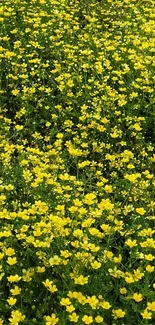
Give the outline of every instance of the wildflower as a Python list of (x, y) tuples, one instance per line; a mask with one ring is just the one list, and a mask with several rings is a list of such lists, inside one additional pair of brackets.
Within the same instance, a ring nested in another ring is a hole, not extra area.
[(4, 255), (4, 253), (0, 253), (0, 260), (3, 259)]
[(76, 322), (74, 323), (78, 322), (79, 317), (74, 311), (70, 316), (69, 314), (69, 318), (71, 322)]
[(98, 304), (104, 309), (108, 309), (107, 310), (111, 308), (111, 306), (109, 302), (107, 301), (102, 301)]
[[(142, 113), (141, 102), (150, 113), (154, 103), (153, 92), (154, 45), (153, 32), (154, 22), (153, 1), (119, 1), (106, 0), (102, 7), (97, 1), (82, 1), (81, 14), (79, 18), (79, 1), (36, 0), (28, 1), (2, 1), (0, 12), (5, 34), (1, 37), (0, 56), (4, 62), (3, 70), (2, 108), (0, 112), (0, 123), (2, 130), (0, 137), (0, 161), (2, 172), (0, 180), (0, 272), (0, 285), (5, 291), (5, 283), (9, 291), (4, 304), (0, 302), (0, 323), (17, 325), (21, 322), (28, 324), (41, 322), (45, 325), (58, 324), (104, 324), (102, 314), (109, 324), (130, 322), (130, 308), (134, 309), (135, 323), (153, 323), (150, 319), (154, 312), (153, 291), (155, 286), (153, 282), (154, 262), (153, 249), (155, 245), (153, 225), (155, 203), (153, 199), (155, 183), (152, 166), (155, 161), (154, 143), (149, 137), (152, 115)], [(49, 297), (49, 305), (53, 309), (46, 315), (46, 301), (41, 302), (46, 290)], [(24, 309), (16, 310), (20, 304), (20, 294), (27, 315), (22, 315)], [(115, 298), (114, 282), (118, 283), (118, 299)], [(68, 289), (81, 288), (80, 292), (72, 291), (65, 294), (68, 285)], [(150, 289), (150, 293), (141, 291), (142, 287)], [(99, 294), (102, 290), (105, 294), (104, 298)], [(50, 296), (56, 294), (59, 301)], [(110, 293), (109, 302), (104, 300)], [(58, 319), (55, 311), (60, 311)], [(101, 275), (102, 288), (98, 274)]]
[(122, 255), (121, 257), (120, 253), (118, 257), (114, 257), (113, 259), (114, 263), (120, 263), (122, 259)]
[(123, 318), (125, 316), (125, 312), (121, 309), (115, 309), (117, 310), (112, 310), (112, 311), (114, 318), (114, 319)]
[(58, 323), (59, 319), (60, 318), (56, 317), (57, 316), (53, 313), (52, 312), (51, 316), (45, 316), (46, 325), (54, 325)]
[(141, 131), (142, 129), (139, 123), (135, 123), (132, 127), (133, 128), (137, 131)]
[(100, 203), (98, 205), (99, 209), (104, 210), (112, 210), (114, 208), (114, 204), (109, 201), (111, 200), (107, 199), (102, 199)]
[(142, 294), (138, 293), (133, 293), (135, 294), (131, 297), (137, 302), (139, 302), (143, 300)]
[(12, 94), (15, 96), (17, 96), (20, 91), (18, 89), (14, 89), (13, 91), (12, 89)]
[(92, 268), (95, 269), (99, 269), (100, 268), (102, 264), (99, 262), (97, 261), (95, 261), (91, 263)]
[(66, 311), (70, 313), (72, 313), (75, 309), (73, 305), (68, 305), (70, 306), (66, 306)]
[(17, 261), (16, 257), (8, 257), (7, 262), (9, 265), (13, 265), (17, 263)]
[(62, 298), (60, 302), (60, 303), (62, 306), (66, 306), (71, 305), (71, 302), (69, 298)]
[(80, 277), (74, 278), (74, 283), (77, 284), (83, 285), (88, 283), (88, 277), (84, 277), (83, 275), (78, 276)]
[(108, 193), (112, 193), (113, 191), (113, 189), (111, 185), (105, 185), (104, 190)]
[(18, 324), (18, 323), (23, 321), (25, 319), (25, 315), (24, 315), (18, 310), (14, 310), (16, 311), (12, 311), (11, 314), (11, 318), (9, 318), (10, 324), (15, 325), (13, 324)]
[(120, 288), (120, 293), (122, 294), (126, 294), (127, 293), (127, 289), (125, 287), (121, 287), (123, 288)]
[(93, 323), (93, 317), (92, 316), (84, 315), (82, 319), (82, 320), (84, 323), (89, 325), (89, 324)]
[(67, 84), (69, 87), (73, 87), (74, 85), (74, 84), (73, 80), (69, 79), (67, 82)]
[(125, 244), (129, 246), (131, 248), (135, 247), (136, 245), (137, 247), (137, 240), (133, 240), (129, 239), (125, 241)]
[(155, 258), (152, 254), (145, 254), (144, 256), (146, 260), (151, 261), (153, 261)]
[(131, 275), (127, 276), (125, 276), (125, 281), (128, 283), (133, 283), (135, 281), (133, 276)]
[(144, 215), (146, 211), (144, 208), (136, 208), (136, 212), (141, 215)]
[(21, 278), (21, 277), (16, 274), (17, 275), (12, 276), (14, 275), (12, 275), (8, 277), (7, 278), (9, 282), (19, 282)]
[(22, 289), (17, 286), (13, 287), (15, 288), (10, 289), (10, 291), (12, 294), (13, 295), (19, 295), (21, 291), (21, 290)]
[(42, 267), (38, 266), (36, 271), (38, 272), (36, 273), (44, 273), (45, 271), (45, 267)]
[(58, 290), (56, 286), (56, 285), (53, 284), (53, 281), (51, 281), (48, 279), (46, 279), (46, 280), (42, 282), (47, 289), (52, 293), (56, 292)]
[(15, 250), (12, 248), (10, 247), (6, 249), (5, 252), (6, 255), (11, 256), (15, 254)]
[(134, 183), (138, 180), (137, 179), (141, 177), (140, 173), (135, 173), (137, 174), (127, 174), (123, 177), (133, 183)]
[(21, 131), (24, 127), (23, 125), (16, 125), (15, 128), (17, 131)]
[(103, 231), (107, 234), (110, 232), (111, 228), (111, 226), (107, 224), (101, 224), (101, 226), (100, 226)]
[(95, 295), (91, 297), (90, 297), (87, 298), (86, 302), (90, 305), (92, 309), (96, 309), (99, 301), (96, 297)]
[(102, 318), (104, 317), (102, 317), (98, 315), (98, 316), (95, 317), (95, 321), (98, 323), (102, 323), (104, 319)]
[(151, 302), (153, 303), (148, 302), (147, 305), (147, 309), (151, 311), (155, 312), (155, 301)]
[(49, 259), (49, 263), (51, 266), (55, 265), (59, 265), (61, 261), (62, 260), (58, 257), (60, 256), (54, 255), (54, 257), (52, 257)]
[(17, 299), (12, 297), (11, 297), (7, 299), (8, 304), (11, 306), (12, 306), (16, 303)]
[(76, 229), (75, 231), (74, 229), (73, 235), (76, 237), (82, 237), (83, 233), (84, 232), (80, 229)]
[(149, 313), (147, 309), (145, 309), (141, 314), (144, 320), (145, 319), (152, 319), (152, 314), (150, 311)]
[(94, 202), (95, 197), (96, 199), (96, 195), (93, 193), (88, 193), (90, 194), (86, 194), (84, 199), (84, 203), (88, 204), (89, 205), (93, 204)]
[(134, 271), (134, 275), (133, 276), (136, 281), (141, 280), (144, 275), (145, 274), (138, 269), (137, 269), (135, 270)]

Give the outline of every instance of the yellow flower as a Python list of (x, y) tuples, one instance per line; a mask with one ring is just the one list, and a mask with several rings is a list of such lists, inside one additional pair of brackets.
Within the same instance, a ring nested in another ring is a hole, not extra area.
[(54, 325), (58, 323), (59, 319), (59, 317), (58, 319), (54, 313), (52, 313), (51, 316), (45, 316), (46, 325)]
[(38, 274), (39, 273), (44, 273), (45, 271), (45, 267), (42, 267), (38, 266), (36, 270)]
[(15, 254), (15, 250), (12, 248), (10, 247), (6, 249), (5, 252), (6, 255), (11, 256)]
[(84, 315), (82, 319), (82, 320), (84, 323), (89, 325), (90, 324), (93, 322), (93, 317), (92, 316)]
[(96, 199), (96, 195), (93, 193), (88, 193), (90, 194), (86, 194), (84, 199), (84, 203), (88, 204), (89, 205), (93, 204), (94, 202), (95, 197)]
[(136, 281), (141, 280), (144, 274), (145, 273), (142, 273), (139, 269), (135, 269), (137, 270), (134, 270), (134, 278)]
[(103, 317), (99, 316), (97, 316), (96, 315), (95, 320), (97, 323), (102, 323), (103, 321)]
[(126, 179), (130, 181), (131, 182), (135, 183), (137, 181), (137, 177), (138, 178), (141, 176), (140, 173), (135, 173), (137, 174), (127, 174), (123, 177)]
[(131, 248), (137, 246), (137, 240), (133, 240), (129, 239), (125, 241), (125, 244), (129, 246)]
[(87, 298), (86, 302), (90, 305), (92, 309), (96, 309), (98, 305), (99, 301), (94, 294), (92, 297), (87, 297)]
[(71, 145), (68, 149), (70, 155), (73, 156), (77, 157), (82, 155), (82, 150), (74, 148), (73, 148)]
[(57, 285), (53, 285), (53, 281), (51, 281), (48, 279), (46, 279), (46, 280), (42, 282), (47, 289), (52, 293), (56, 292), (58, 290), (56, 286)]
[(115, 129), (113, 133), (110, 133), (110, 136), (113, 138), (118, 138), (119, 136), (119, 132), (118, 134), (116, 130)]
[(99, 269), (100, 268), (102, 264), (99, 262), (97, 261), (95, 261), (91, 263), (92, 268), (95, 269)]
[(8, 304), (11, 306), (12, 306), (16, 303), (17, 299), (12, 297), (11, 297), (7, 299)]
[(127, 276), (125, 277), (125, 281), (128, 283), (133, 283), (135, 281), (132, 275)]
[(152, 318), (152, 314), (150, 311), (149, 313), (147, 309), (145, 309), (144, 312), (141, 313), (141, 314), (144, 320), (145, 319), (151, 319)]
[(71, 322), (75, 322), (76, 323), (78, 321), (79, 317), (75, 312), (73, 313), (70, 315), (69, 314), (69, 318)]
[(147, 305), (147, 309), (155, 312), (155, 301), (151, 302), (153, 303), (148, 302)]
[(155, 267), (150, 265), (147, 265), (146, 267), (146, 271), (152, 273), (150, 272), (154, 272)]
[(76, 284), (83, 285), (88, 283), (88, 277), (84, 277), (83, 275), (78, 276), (80, 277), (74, 278), (74, 283)]
[(119, 290), (121, 294), (126, 294), (127, 293), (127, 289), (125, 287), (121, 287), (123, 288), (119, 288), (121, 289)]
[(5, 322), (1, 319), (3, 318), (0, 318), (0, 325), (3, 325), (4, 323)]
[(137, 302), (139, 302), (143, 300), (142, 294), (138, 293), (133, 293), (135, 294), (131, 297)]
[(70, 87), (73, 87), (74, 85), (74, 83), (72, 79), (70, 79), (67, 81), (67, 85)]
[(0, 253), (0, 260), (3, 259), (4, 255), (4, 253)]
[[(105, 250), (104, 253), (104, 257), (107, 259), (112, 260), (114, 254), (110, 251)], [(102, 225), (101, 227), (104, 231), (105, 229), (105, 225)], [(103, 226), (104, 226), (104, 227), (103, 228)]]
[(104, 309), (108, 309), (107, 310), (111, 308), (111, 307), (110, 303), (106, 301), (102, 301), (102, 303), (101, 301), (99, 305)]
[(111, 229), (111, 226), (107, 224), (101, 224), (101, 226), (100, 226), (103, 231), (107, 234), (110, 233)]
[(17, 286), (16, 286), (12, 289), (10, 289), (10, 293), (11, 291), (12, 295), (16, 295), (20, 294), (21, 290), (22, 289)]
[(144, 256), (146, 260), (151, 261), (153, 261), (155, 257), (151, 254), (145, 254)]
[(25, 315), (24, 315), (18, 310), (14, 310), (16, 311), (12, 311), (11, 314), (11, 318), (9, 318), (10, 323), (14, 325), (15, 324), (17, 324), (25, 319)]
[(54, 257), (52, 257), (49, 259), (49, 263), (51, 266), (55, 265), (59, 265), (61, 261), (61, 258), (58, 257), (60, 256), (54, 255)]
[(16, 274), (17, 275), (12, 276), (14, 275), (12, 275), (8, 277), (7, 278), (9, 282), (19, 282), (21, 278), (21, 277)]
[(115, 319), (119, 318), (123, 318), (125, 316), (125, 312), (121, 309), (115, 309), (117, 310), (112, 310), (112, 311), (114, 318)]
[(7, 262), (9, 265), (13, 265), (17, 263), (17, 261), (16, 257), (8, 257)]
[(60, 303), (62, 306), (66, 306), (71, 305), (71, 302), (69, 298), (62, 298), (60, 302)]
[(17, 131), (19, 131), (23, 129), (25, 127), (22, 125), (16, 125), (15, 127)]
[(131, 127), (133, 128), (137, 131), (143, 130), (142, 129), (138, 123), (136, 123)]
[(127, 167), (128, 169), (132, 169), (136, 167), (132, 164), (128, 164)]
[(98, 208), (102, 210), (112, 210), (114, 208), (114, 204), (109, 201), (111, 200), (107, 199), (102, 199), (100, 203), (98, 204)]
[(20, 91), (18, 89), (14, 89), (13, 91), (12, 89), (12, 93), (15, 97)]
[(120, 253), (118, 257), (114, 257), (113, 259), (114, 263), (120, 263), (122, 259), (122, 255), (121, 257)]
[(72, 313), (75, 309), (73, 305), (68, 305), (70, 306), (66, 306), (66, 311), (70, 313)]
[(48, 279), (46, 279), (46, 280), (42, 282), (46, 288), (49, 288), (53, 283), (53, 281), (51, 281)]
[(53, 285), (51, 286), (50, 286), (48, 290), (52, 293), (54, 293), (58, 291), (57, 287), (55, 286), (57, 285)]
[(136, 212), (141, 215), (144, 215), (146, 211), (144, 208), (136, 208)]
[(112, 193), (113, 191), (113, 189), (111, 185), (105, 185), (104, 190), (108, 193)]

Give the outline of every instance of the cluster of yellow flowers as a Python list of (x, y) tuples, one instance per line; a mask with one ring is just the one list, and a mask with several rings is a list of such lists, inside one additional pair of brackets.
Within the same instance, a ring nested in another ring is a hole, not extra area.
[(0, 325), (56, 325), (84, 324), (121, 325), (152, 325), (155, 318), (154, 248), (155, 244), (154, 236), (155, 206), (154, 196), (155, 188), (154, 166), (155, 160), (154, 148), (155, 138), (153, 129), (155, 100), (154, 87), (155, 9), (155, 0), (125, 0), (30, 0), (4, 0), (0, 5), (1, 38), (0, 57), (2, 61), (2, 76), (0, 120), (0, 309)]

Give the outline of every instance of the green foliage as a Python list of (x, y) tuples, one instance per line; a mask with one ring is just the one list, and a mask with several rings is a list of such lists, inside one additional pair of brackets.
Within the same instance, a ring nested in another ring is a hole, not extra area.
[(155, 319), (154, 246), (154, 217), (155, 157), (154, 150), (155, 136), (154, 57), (155, 35), (155, 1), (116, 0), (92, 1), (45, 0), (19, 1), (6, 0), (1, 2), (1, 82), (0, 141), (0, 319), (0, 325), (33, 325), (97, 324), (108, 325), (152, 325)]

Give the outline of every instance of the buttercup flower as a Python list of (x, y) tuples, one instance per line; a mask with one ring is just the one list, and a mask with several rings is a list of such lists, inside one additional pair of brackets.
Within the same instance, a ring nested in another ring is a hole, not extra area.
[(1, 34), (0, 58), (2, 63), (1, 71), (0, 148), (0, 324), (23, 325), (34, 323), (40, 325), (90, 324), (134, 323), (138, 325), (153, 322), (154, 310), (154, 259), (155, 235), (154, 224), (155, 216), (154, 187), (155, 139), (153, 125), (155, 96), (154, 89), (155, 0), (119, 0), (89, 1), (47, 0), (17, 1), (7, 0), (1, 2), (0, 10)]

